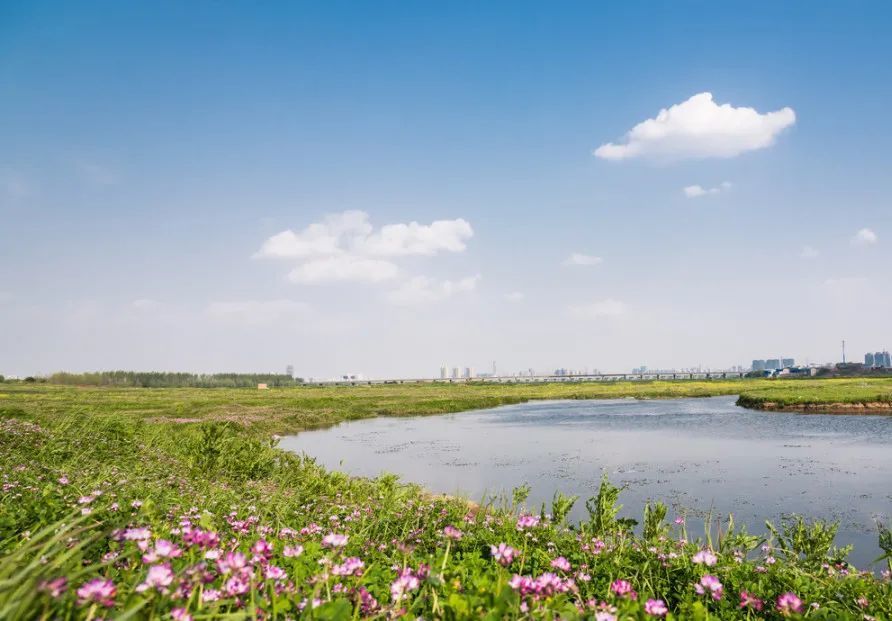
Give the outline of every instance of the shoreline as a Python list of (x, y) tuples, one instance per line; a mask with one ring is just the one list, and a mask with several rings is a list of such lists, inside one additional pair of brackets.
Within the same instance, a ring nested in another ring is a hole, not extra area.
[(808, 414), (851, 415), (892, 415), (892, 402), (883, 401), (857, 402), (804, 403), (800, 404), (788, 404), (770, 401), (751, 401), (742, 397), (737, 402), (738, 406), (754, 410), (764, 411)]

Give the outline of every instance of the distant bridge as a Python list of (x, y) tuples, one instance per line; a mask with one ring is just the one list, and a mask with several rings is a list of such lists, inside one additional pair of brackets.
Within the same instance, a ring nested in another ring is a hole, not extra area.
[(743, 372), (720, 371), (714, 372), (633, 373), (615, 374), (513, 376), (480, 377), (472, 378), (454, 378), (382, 379), (374, 379), (362, 380), (356, 379), (320, 380), (308, 381), (305, 385), (318, 386), (353, 386), (387, 384), (447, 384), (460, 383), (513, 384), (544, 383), (577, 383), (631, 381), (738, 379), (744, 376)]

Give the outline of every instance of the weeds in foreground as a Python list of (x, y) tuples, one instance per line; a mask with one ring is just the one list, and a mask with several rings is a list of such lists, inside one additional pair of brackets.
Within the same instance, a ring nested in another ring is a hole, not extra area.
[(281, 452), (266, 435), (232, 421), (170, 425), (113, 413), (95, 416), (81, 408), (75, 414), (8, 409), (0, 413), (0, 618), (93, 619), (105, 618), (196, 619), (225, 618), (450, 618), (729, 619), (737, 618), (888, 619), (892, 614), (892, 534), (881, 526), (880, 543), (888, 571), (882, 576), (859, 571), (845, 561), (847, 550), (832, 548), (836, 525), (798, 519), (770, 526), (767, 538), (738, 531), (731, 520), (720, 532), (692, 540), (681, 517), (670, 521), (665, 505), (648, 504), (641, 523), (621, 515), (620, 490), (604, 478), (595, 496), (585, 501), (589, 519), (567, 526), (566, 518), (577, 499), (556, 494), (549, 509), (527, 509), (528, 488), (518, 488), (503, 505), (472, 506), (458, 499), (434, 497), (391, 476), (367, 481), (325, 471), (310, 459)]

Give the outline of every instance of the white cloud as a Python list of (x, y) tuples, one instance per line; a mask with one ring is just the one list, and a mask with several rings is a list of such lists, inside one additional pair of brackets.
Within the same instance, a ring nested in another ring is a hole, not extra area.
[(773, 112), (761, 113), (752, 108), (744, 107), (735, 108), (730, 104), (716, 104), (711, 93), (704, 92), (695, 95), (683, 102), (661, 110), (655, 118), (646, 120), (636, 125), (625, 135), (623, 144), (606, 143), (596, 149), (593, 154), (602, 159), (621, 160), (639, 157), (676, 160), (688, 158), (733, 157), (742, 153), (771, 146), (780, 132), (795, 123), (796, 114), (789, 106)]
[(300, 258), (347, 253), (356, 255), (386, 257), (414, 255), (434, 255), (440, 252), (463, 252), (466, 248), (466, 240), (473, 236), (473, 229), (465, 219), (441, 220), (425, 225), (414, 222), (383, 225), (376, 233), (370, 223), (368, 214), (361, 211), (347, 211), (342, 213), (329, 215), (321, 222), (311, 224), (299, 232), (285, 230), (267, 239), (255, 256), (259, 258)]
[(346, 250), (345, 246), (357, 238), (367, 237), (373, 230), (368, 221), (368, 216), (365, 212), (353, 210), (326, 216), (322, 222), (311, 224), (299, 232), (288, 229), (268, 238), (254, 256), (258, 258), (301, 258), (324, 255), (340, 254)]
[(306, 317), (310, 309), (306, 303), (288, 300), (274, 300), (264, 301), (248, 300), (246, 301), (214, 302), (208, 305), (206, 311), (209, 316), (216, 319), (242, 324), (253, 325), (267, 324), (289, 319), (302, 319)]
[(806, 259), (811, 259), (815, 258), (819, 256), (819, 251), (813, 247), (808, 245), (802, 247), (800, 254), (800, 257)]
[(397, 289), (390, 292), (387, 296), (389, 302), (399, 305), (414, 305), (441, 301), (451, 297), (456, 294), (473, 291), (481, 278), (480, 274), (455, 281), (446, 280), (438, 282), (425, 276), (418, 276), (410, 279)]
[(516, 291), (508, 293), (504, 296), (507, 301), (512, 302), (522, 302), (525, 298), (525, 294), (521, 292)]
[(600, 257), (574, 252), (562, 262), (562, 265), (567, 266), (594, 266), (602, 263), (603, 259)]
[(347, 211), (329, 215), (320, 222), (312, 223), (300, 231), (286, 230), (268, 238), (253, 257), (258, 258), (275, 258), (304, 260), (288, 274), (292, 282), (303, 284), (317, 284), (329, 282), (360, 282), (375, 283), (390, 280), (399, 276), (399, 267), (389, 259), (408, 256), (431, 256), (443, 252), (459, 253), (466, 249), (466, 241), (473, 236), (473, 229), (465, 219), (439, 220), (426, 225), (417, 222), (388, 224), (375, 231), (369, 220), (368, 214), (362, 211)]
[(625, 306), (622, 302), (612, 299), (608, 299), (589, 303), (569, 306), (568, 309), (570, 316), (580, 319), (597, 319), (603, 317), (617, 316), (625, 313)]
[(878, 240), (877, 234), (872, 230), (868, 228), (862, 228), (853, 236), (852, 241), (853, 244), (859, 246), (867, 246), (876, 244)]
[(699, 185), (691, 185), (683, 188), (683, 192), (687, 198), (695, 198), (707, 195), (715, 195), (731, 188), (732, 184), (726, 181), (715, 187), (709, 188), (705, 188)]
[(288, 275), (290, 281), (301, 284), (315, 284), (331, 282), (352, 282), (377, 283), (393, 279), (398, 275), (399, 269), (395, 264), (389, 261), (352, 255), (337, 255), (310, 260), (295, 267)]
[(433, 255), (440, 251), (453, 252), (463, 252), (466, 248), (465, 240), (473, 236), (473, 230), (468, 222), (461, 218), (453, 220), (445, 220), (435, 221), (429, 225), (422, 225), (416, 222), (405, 224), (392, 224), (383, 226), (380, 231), (360, 240), (357, 250), (366, 254), (377, 256)]

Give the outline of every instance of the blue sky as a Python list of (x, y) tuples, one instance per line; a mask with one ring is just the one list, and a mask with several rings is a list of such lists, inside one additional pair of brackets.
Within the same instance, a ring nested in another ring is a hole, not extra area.
[[(371, 376), (433, 375), (441, 365), (518, 369), (726, 366), (783, 354), (815, 362), (835, 360), (843, 337), (854, 355), (890, 345), (892, 202), (889, 185), (892, 87), (892, 8), (885, 2), (708, 3), (704, 2), (525, 3), (232, 3), (8, 2), (0, 6), (0, 315), (0, 373), (18, 374), (87, 369), (278, 370), (291, 363), (305, 377), (361, 372)], [(672, 141), (644, 140), (641, 154), (613, 160), (593, 155), (604, 143), (625, 144), (633, 127), (701, 93), (712, 93), (713, 104), (682, 108), (668, 123)], [(366, 219), (327, 249), (307, 248), (306, 228), (330, 234), (331, 215), (359, 211)], [(259, 257), (266, 241), (286, 230), (295, 236), (286, 252)], [(701, 119), (722, 103), (732, 107), (728, 120), (697, 130)], [(793, 115), (772, 125), (767, 115), (789, 108)]]

